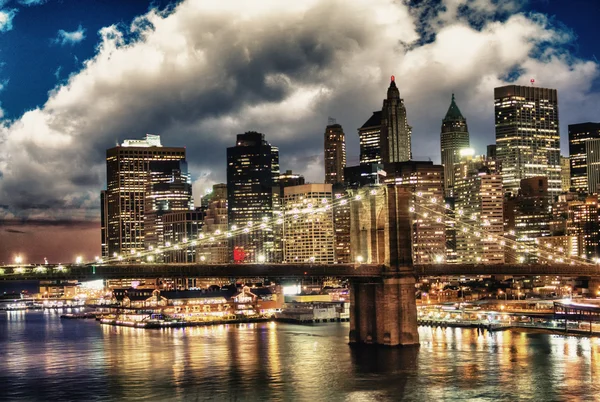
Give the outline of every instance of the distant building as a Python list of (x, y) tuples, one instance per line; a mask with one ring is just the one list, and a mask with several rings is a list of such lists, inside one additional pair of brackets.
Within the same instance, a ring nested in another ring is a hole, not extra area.
[(375, 111), (372, 115), (358, 130), (360, 147), (360, 165), (375, 163), (382, 163), (381, 154), (381, 127), (382, 111)]
[(344, 183), (344, 169), (346, 166), (346, 154), (345, 135), (342, 126), (333, 122), (326, 127), (324, 137), (324, 156), (325, 178), (325, 183), (332, 184), (340, 184)]
[(351, 263), (351, 237), (350, 206), (348, 202), (342, 203), (341, 199), (349, 197), (350, 192), (344, 188), (334, 186), (333, 191), (333, 209), (334, 229), (335, 261), (338, 263)]
[(600, 138), (598, 139), (590, 139), (585, 142), (586, 158), (586, 170), (587, 194), (597, 194), (600, 183)]
[(456, 262), (461, 263), (467, 263), (500, 264), (504, 263), (504, 248), (500, 240), (504, 234), (503, 221), (503, 200), (502, 177), (488, 167), (488, 159), (484, 156), (478, 156), (464, 155), (459, 162), (454, 165), (454, 193), (455, 211), (459, 211), (459, 216), (455, 217), (463, 222), (464, 226), (459, 225), (456, 229)]
[(384, 165), (386, 175), (384, 179), (385, 184), (395, 184), (410, 190), (413, 195), (412, 205), (415, 209), (415, 214), (413, 222), (413, 263), (418, 264), (441, 263), (446, 257), (445, 216), (443, 185), (443, 165), (435, 165), (430, 161), (406, 161), (408, 162), (389, 163)]
[(600, 139), (600, 123), (586, 122), (588, 123), (572, 124), (568, 126), (571, 183), (570, 187), (576, 192), (587, 192), (589, 188), (588, 181), (588, 164), (586, 146), (588, 140)]
[[(121, 145), (107, 150), (107, 188), (104, 193), (102, 209), (105, 217), (104, 257), (129, 257), (144, 249), (147, 224), (156, 228), (157, 222), (148, 217), (154, 207), (147, 197), (152, 197), (155, 186), (158, 192), (159, 185), (169, 180), (169, 176), (176, 177), (179, 181), (177, 190), (182, 192), (175, 197), (179, 200), (173, 203), (188, 208), (191, 201), (191, 187), (187, 187), (186, 149), (177, 147), (162, 147), (159, 136), (148, 134), (144, 140), (125, 140)], [(161, 189), (166, 199), (171, 195), (169, 188)], [(156, 207), (173, 209), (168, 202), (162, 203)]]
[(516, 195), (519, 189), (520, 180), (535, 177), (544, 176), (548, 177), (548, 192), (552, 198), (557, 196), (561, 193), (560, 160), (560, 145), (558, 103), (557, 90), (530, 86), (507, 85), (503, 87), (495, 88), (495, 117), (497, 156), (502, 167), (503, 185), (504, 191)]
[(281, 251), (277, 234), (273, 226), (273, 221), (276, 215), (280, 213), (279, 206), (279, 154), (278, 149), (267, 142), (263, 134), (255, 132), (248, 132), (237, 135), (236, 145), (227, 149), (227, 174), (228, 222), (230, 227), (243, 228), (248, 230), (238, 234), (232, 238), (232, 259), (236, 262), (275, 262), (281, 260)]
[(280, 174), (279, 179), (280, 193), (280, 197), (282, 200), (284, 193), (284, 189), (285, 187), (302, 185), (305, 184), (305, 179), (303, 175), (293, 173), (292, 170), (286, 170), (285, 173)]
[(284, 260), (289, 263), (306, 263), (331, 264), (335, 262), (334, 229), (332, 201), (332, 184), (306, 184), (298, 186), (286, 187), (284, 191), (283, 205), (284, 215), (283, 229), (284, 249)]
[(204, 212), (198, 209), (193, 211), (182, 211), (168, 212), (162, 216), (164, 235), (164, 245), (163, 260), (167, 263), (191, 263), (196, 262), (196, 246), (204, 221)]
[(514, 218), (513, 227), (508, 229), (514, 232), (517, 242), (521, 243), (524, 247), (519, 247), (516, 257), (519, 262), (537, 262), (538, 258), (535, 252), (536, 246), (535, 239), (543, 237), (550, 236), (550, 226), (552, 219), (551, 209), (552, 197), (549, 192), (548, 185), (548, 178), (544, 176), (521, 179), (520, 190), (518, 196), (506, 203), (513, 206), (513, 214)]
[(453, 197), (454, 175), (454, 165), (460, 161), (460, 155), (459, 153), (461, 149), (469, 148), (469, 134), (466, 120), (461, 113), (460, 110), (456, 104), (454, 95), (453, 93), (451, 103), (445, 117), (442, 122), (441, 133), (441, 158), (444, 169), (444, 189), (446, 197)]
[(205, 209), (204, 223), (200, 235), (202, 238), (198, 243), (196, 251), (196, 262), (216, 264), (228, 263), (230, 259), (229, 254), (228, 239), (219, 236), (215, 236), (216, 233), (225, 233), (228, 229), (227, 202), (227, 188), (225, 184), (215, 184), (211, 193)]
[(561, 156), (561, 189), (563, 193), (570, 191), (571, 184), (570, 165), (570, 161), (569, 157)]
[(383, 100), (383, 105), (381, 115), (381, 158), (384, 163), (401, 162), (409, 161), (412, 157), (411, 148), (411, 135), (412, 128), (408, 125), (405, 105), (404, 100), (400, 98), (400, 94), (395, 82), (395, 77), (391, 75), (390, 85), (387, 91), (387, 98)]
[(594, 195), (585, 196), (580, 193), (570, 193), (559, 196), (559, 200), (552, 205), (552, 218), (551, 231), (554, 236), (568, 236), (577, 239), (577, 247), (572, 255), (583, 256), (586, 258), (598, 258), (600, 255), (600, 230), (598, 196)]
[(163, 216), (168, 213), (175, 211), (188, 211), (193, 208), (194, 204), (192, 196), (192, 188), (191, 179), (187, 170), (187, 163), (184, 161), (173, 161), (169, 162), (155, 161), (150, 161), (150, 179), (146, 184), (145, 207), (145, 226), (144, 245), (146, 249), (150, 247), (159, 247), (165, 244), (164, 237), (164, 223)]

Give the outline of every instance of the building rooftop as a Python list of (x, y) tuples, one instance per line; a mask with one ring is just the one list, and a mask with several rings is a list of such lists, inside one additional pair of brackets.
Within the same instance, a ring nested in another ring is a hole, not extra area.
[(162, 147), (161, 141), (159, 135), (146, 134), (146, 137), (143, 139), (132, 139), (124, 140), (121, 146), (126, 147)]
[(380, 126), (381, 124), (382, 112), (380, 111), (374, 111), (372, 115), (361, 127), (361, 129), (372, 127)]
[(444, 121), (454, 121), (458, 120), (462, 121), (466, 120), (463, 116), (455, 101), (455, 97), (453, 93), (452, 96), (451, 103), (444, 119)]

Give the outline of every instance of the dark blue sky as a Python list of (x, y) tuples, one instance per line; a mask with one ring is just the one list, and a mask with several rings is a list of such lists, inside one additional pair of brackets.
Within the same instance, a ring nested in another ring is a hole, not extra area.
[[(59, 80), (64, 80), (72, 73), (80, 70), (85, 60), (93, 56), (99, 39), (98, 29), (115, 24), (130, 24), (133, 18), (146, 12), (151, 7), (163, 8), (174, 2), (165, 0), (148, 1), (142, 0), (85, 0), (85, 7), (82, 7), (82, 0), (50, 0), (45, 4), (33, 6), (22, 6), (15, 0), (10, 0), (4, 8), (17, 10), (13, 23), (13, 29), (0, 35), (0, 60), (3, 64), (0, 70), (0, 81), (9, 80), (0, 94), (1, 106), (8, 118), (18, 117), (25, 111), (41, 105), (47, 100), (47, 94)], [(85, 29), (85, 39), (76, 44), (61, 45), (54, 42), (60, 29), (70, 32), (77, 30), (79, 26)]]

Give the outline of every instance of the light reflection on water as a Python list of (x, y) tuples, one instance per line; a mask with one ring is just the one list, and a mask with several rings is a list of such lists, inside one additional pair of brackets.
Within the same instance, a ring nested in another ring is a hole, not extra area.
[(475, 329), (439, 328), (420, 328), (421, 348), (388, 349), (376, 348), (352, 348), (347, 345), (348, 324), (327, 324), (312, 326), (266, 323), (156, 330), (103, 326), (92, 320), (59, 320), (60, 312), (48, 310), (44, 312), (0, 312), (0, 400), (326, 400), (330, 401), (407, 400), (593, 400), (600, 390), (600, 339), (578, 338), (519, 332), (484, 333)]

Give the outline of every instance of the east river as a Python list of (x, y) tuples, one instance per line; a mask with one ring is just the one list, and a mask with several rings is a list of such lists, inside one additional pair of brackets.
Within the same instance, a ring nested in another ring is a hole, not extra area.
[(281, 400), (290, 401), (435, 401), (446, 400), (509, 401), (524, 400), (547, 401), (570, 401), (593, 400), (600, 397), (600, 339), (517, 332), (482, 332), (475, 329), (446, 329), (420, 328), (421, 347), (405, 349), (355, 348), (347, 345), (348, 324), (323, 324), (311, 326), (271, 323), (151, 330), (104, 326), (93, 320), (61, 320), (57, 311), (0, 312), (0, 400), (65, 401), (124, 400), (249, 401)]

